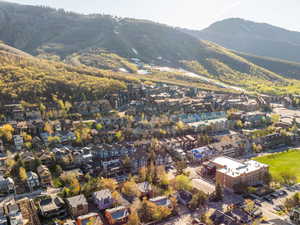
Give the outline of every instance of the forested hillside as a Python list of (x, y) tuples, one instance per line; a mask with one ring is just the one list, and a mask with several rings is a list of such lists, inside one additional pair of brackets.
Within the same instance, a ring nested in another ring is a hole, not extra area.
[[(0, 40), (7, 44), (0, 44), (1, 86), (1, 94), (5, 99), (24, 98), (31, 100), (35, 98), (47, 98), (57, 92), (64, 97), (80, 98), (86, 94), (91, 98), (101, 97), (108, 93), (124, 88), (128, 82), (141, 82), (145, 81), (160, 82), (197, 87), (207, 90), (226, 91), (232, 91), (231, 86), (237, 86), (249, 91), (272, 94), (300, 94), (300, 73), (299, 64), (248, 55), (232, 51), (208, 41), (201, 41), (179, 29), (152, 22), (125, 18), (118, 18), (107, 15), (82, 15), (44, 7), (29, 6), (0, 2)], [(180, 72), (163, 72), (156, 70), (154, 66), (167, 66), (177, 68), (182, 68), (213, 80), (208, 82), (204, 79), (192, 77)], [(145, 66), (150, 70), (150, 74), (139, 74), (138, 70)], [(215, 80), (229, 85), (221, 86)], [(136, 64), (137, 59), (140, 63)]]

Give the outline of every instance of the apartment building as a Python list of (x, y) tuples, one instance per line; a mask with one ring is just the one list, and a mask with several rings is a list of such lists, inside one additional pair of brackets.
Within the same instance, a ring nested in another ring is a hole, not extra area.
[(265, 182), (263, 181), (269, 169), (268, 165), (263, 164), (253, 160), (241, 161), (227, 157), (223, 156), (222, 157), (218, 157), (210, 161), (214, 164), (216, 168), (216, 182), (225, 188), (232, 190), (234, 189), (235, 185), (243, 184), (244, 185), (254, 185)]

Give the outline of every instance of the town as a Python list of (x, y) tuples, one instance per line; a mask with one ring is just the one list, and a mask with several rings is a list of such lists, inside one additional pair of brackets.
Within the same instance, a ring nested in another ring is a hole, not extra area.
[(299, 195), (300, 187), (297, 183), (300, 174), (294, 174), (283, 170), (274, 175), (274, 169), (262, 159), (271, 160), (284, 154), (294, 154), (299, 157), (297, 147), (300, 143), (300, 113), (296, 110), (300, 103), (300, 96), (277, 96), (240, 93), (219, 93), (167, 84), (146, 81), (142, 84), (129, 84), (126, 90), (116, 92), (101, 99), (94, 100), (68, 101), (53, 94), (51, 102), (34, 104), (23, 101), (0, 105), (1, 164), (0, 187), (1, 198), (0, 209), (0, 224), (27, 225), (61, 224), (61, 225), (144, 224), (257, 224), (265, 222), (271, 224), (300, 224)]

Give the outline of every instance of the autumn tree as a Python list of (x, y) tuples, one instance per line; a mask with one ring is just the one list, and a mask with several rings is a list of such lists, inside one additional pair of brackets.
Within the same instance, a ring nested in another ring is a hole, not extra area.
[(55, 132), (54, 131), (52, 124), (49, 122), (45, 122), (44, 127), (44, 131), (51, 135)]
[(28, 178), (27, 175), (25, 168), (21, 167), (19, 169), (19, 177), (22, 182), (25, 182), (27, 179)]
[(140, 182), (144, 182), (146, 180), (147, 174), (147, 168), (145, 167), (143, 167), (139, 169), (138, 177), (139, 181)]
[(196, 191), (196, 193), (193, 193), (192, 199), (189, 204), (189, 205), (192, 209), (196, 209), (201, 207), (204, 206), (208, 198), (206, 194), (204, 192), (200, 191)]
[(159, 221), (171, 215), (172, 211), (168, 207), (160, 206), (159, 206), (152, 202), (147, 200), (143, 200), (142, 205), (140, 210), (142, 217), (144, 221)]
[(128, 181), (124, 183), (122, 189), (122, 193), (128, 196), (129, 197), (138, 197), (140, 196), (140, 192), (136, 183), (132, 180), (130, 181)]
[(101, 178), (99, 181), (99, 186), (103, 189), (108, 189), (113, 192), (114, 191), (117, 189), (118, 185), (117, 181), (115, 179), (107, 178)]
[(173, 181), (174, 188), (177, 190), (191, 190), (192, 187), (190, 178), (185, 175), (181, 174), (181, 175), (176, 176), (174, 180)]
[(130, 214), (128, 218), (128, 221), (126, 225), (139, 225), (141, 224), (139, 216), (136, 210), (131, 210)]
[(12, 125), (8, 124), (6, 124), (1, 127), (0, 128), (0, 136), (5, 138), (7, 141), (11, 141), (13, 137), (14, 127), (13, 129)]

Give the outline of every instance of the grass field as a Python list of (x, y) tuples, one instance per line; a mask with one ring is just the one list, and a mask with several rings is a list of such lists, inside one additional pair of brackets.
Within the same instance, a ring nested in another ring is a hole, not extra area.
[(270, 173), (271, 173), (273, 177), (277, 177), (278, 178), (282, 172), (288, 172), (291, 174), (295, 175), (297, 178), (298, 182), (300, 182), (300, 150), (288, 150), (290, 151), (279, 153), (277, 153), (260, 157), (255, 158), (253, 159), (260, 162), (270, 166)]

